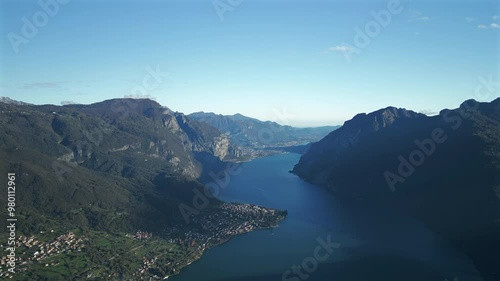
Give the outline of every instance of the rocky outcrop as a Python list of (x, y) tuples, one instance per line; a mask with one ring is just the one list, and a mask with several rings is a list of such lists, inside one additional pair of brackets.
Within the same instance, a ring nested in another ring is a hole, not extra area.
[[(44, 106), (40, 107), (52, 115), (52, 128), (58, 135), (61, 144), (71, 150), (76, 163), (94, 169), (101, 169), (107, 172), (114, 170), (117, 174), (129, 173), (130, 168), (125, 165), (113, 165), (109, 160), (112, 154), (120, 155), (132, 153), (144, 161), (151, 157), (160, 160), (166, 160), (172, 173), (181, 174), (190, 178), (200, 178), (203, 164), (210, 164), (214, 161), (204, 162), (212, 157), (220, 161), (237, 159), (239, 153), (237, 148), (231, 144), (228, 137), (209, 125), (192, 120), (183, 114), (173, 111), (150, 100), (117, 99), (89, 105), (68, 105), (63, 107), (51, 106)], [(198, 153), (205, 153), (204, 157), (198, 157)], [(87, 115), (83, 123), (81, 115)], [(67, 160), (69, 155), (59, 156)]]
[(238, 149), (231, 144), (229, 137), (218, 130), (208, 125), (192, 120), (183, 114), (181, 113), (176, 113), (171, 117), (165, 117), (164, 124), (182, 140), (186, 149), (196, 152), (204, 152), (209, 153), (222, 160), (237, 158), (238, 153)]

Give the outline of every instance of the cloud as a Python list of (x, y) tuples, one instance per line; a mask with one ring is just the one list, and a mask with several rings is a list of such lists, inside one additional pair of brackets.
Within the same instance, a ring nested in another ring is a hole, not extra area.
[(352, 50), (352, 48), (348, 46), (344, 45), (339, 45), (337, 46), (328, 48), (328, 51), (331, 52), (347, 52), (351, 50)]
[(77, 104), (77, 103), (73, 101), (63, 100), (65, 101), (61, 101), (61, 105), (66, 105)]
[(430, 116), (437, 115), (439, 112), (429, 109), (425, 109), (423, 110), (422, 110), (418, 113), (424, 114), (428, 116)]
[(410, 17), (409, 21), (427, 21), (431, 20), (431, 18), (422, 14), (420, 11), (416, 10), (410, 10), (409, 9)]
[(483, 25), (478, 25), (478, 28), (481, 29), (500, 29), (500, 24), (495, 23), (491, 23), (489, 26)]
[(472, 17), (467, 17), (466, 16), (465, 21), (469, 23), (476, 21), (476, 19)]
[(133, 94), (135, 95), (129, 94), (131, 95), (124, 95), (124, 98), (137, 99), (148, 99), (155, 100), (156, 102), (156, 97), (154, 97), (148, 94), (149, 95), (145, 95)]
[(60, 82), (53, 81), (49, 82), (42, 82), (26, 83), (22, 85), (19, 89), (38, 89), (42, 88), (47, 89), (51, 89), (60, 88), (62, 83), (64, 83), (65, 82)]
[[(493, 22), (488, 25), (481, 24), (477, 26), (480, 29), (500, 29), (500, 24), (496, 23), (497, 22)], [(497, 21), (500, 20), (500, 16), (496, 15), (495, 15), (493, 16), (492, 17), (493, 21)]]

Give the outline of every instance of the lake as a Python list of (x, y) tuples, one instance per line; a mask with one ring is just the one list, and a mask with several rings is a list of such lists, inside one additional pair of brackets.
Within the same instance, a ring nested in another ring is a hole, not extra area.
[[(335, 197), (325, 188), (309, 184), (289, 172), (300, 158), (300, 154), (281, 154), (258, 159), (242, 164), (240, 174), (230, 177), (230, 183), (217, 197), (223, 201), (255, 204), (280, 209), (288, 209), (288, 215), (277, 228), (260, 230), (234, 237), (226, 243), (206, 251), (202, 258), (182, 270), (180, 274), (170, 279), (176, 281), (239, 281), (302, 280), (375, 281), (406, 281), (410, 280), (421, 281), (449, 281), (482, 280), (469, 258), (456, 250), (446, 241), (434, 234), (422, 224), (396, 210), (380, 206), (371, 205), (363, 201)], [(321, 247), (322, 262), (313, 259), (316, 248), (329, 239), (338, 246), (330, 253)], [(302, 270), (294, 274), (291, 266), (303, 264), (308, 267), (309, 272)], [(286, 270), (290, 270), (289, 275), (283, 276)]]

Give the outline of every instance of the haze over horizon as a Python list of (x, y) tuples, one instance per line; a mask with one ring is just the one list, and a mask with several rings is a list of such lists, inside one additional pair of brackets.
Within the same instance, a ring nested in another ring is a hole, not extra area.
[[(402, 1), (385, 26), (381, 27), (365, 46), (360, 46), (355, 40), (361, 30), (374, 21), (374, 15), (388, 9), (389, 1), (318, 1), (314, 2), (244, 1), (223, 13), (212, 1), (152, 1), (146, 6), (137, 1), (114, 2), (74, 1), (59, 6), (57, 12), (24, 43), (13, 44), (12, 34), (22, 36), (24, 17), (32, 23), (34, 14), (44, 9), (36, 2), (6, 0), (1, 3), (3, 41), (0, 46), (0, 96), (35, 104), (93, 103), (108, 99), (128, 97), (149, 97), (170, 108), (187, 114), (200, 111), (229, 115), (240, 113), (246, 116), (296, 126), (339, 125), (361, 112), (369, 112), (389, 106), (401, 107), (431, 115), (444, 108), (457, 108), (465, 99), (474, 98), (480, 101), (490, 101), (499, 96), (498, 91), (482, 100), (474, 96), (480, 78), (500, 76), (500, 59), (498, 55), (500, 33), (499, 2), (491, 0), (473, 1)], [(346, 51), (359, 50), (346, 61)], [(149, 86), (143, 87), (146, 79)]]

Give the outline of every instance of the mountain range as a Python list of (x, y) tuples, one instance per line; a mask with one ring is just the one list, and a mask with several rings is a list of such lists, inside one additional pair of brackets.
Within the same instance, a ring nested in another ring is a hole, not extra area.
[[(148, 228), (159, 225), (157, 220), (174, 221), (180, 218), (170, 206), (178, 206), (182, 193), (165, 194), (156, 187), (166, 182), (180, 182), (184, 185), (201, 188), (196, 179), (203, 175), (203, 164), (237, 158), (237, 149), (229, 143), (229, 139), (215, 128), (189, 119), (181, 113), (175, 113), (151, 100), (111, 100), (89, 105), (72, 105), (62, 106), (46, 105), (38, 106), (15, 103), (0, 103), (1, 116), (0, 123), (0, 170), (14, 172), (19, 175), (19, 184), (27, 188), (18, 194), (18, 199), (28, 209), (32, 209), (33, 219), (43, 215), (65, 217), (70, 222), (81, 222), (81, 226), (93, 225), (103, 229)], [(153, 206), (148, 202), (150, 196), (157, 196), (166, 202)], [(124, 216), (117, 220), (113, 214), (127, 209), (128, 217)], [(155, 222), (149, 222), (141, 217), (148, 212)], [(34, 221), (24, 226), (36, 228), (40, 225)]]
[(465, 101), (459, 108), (452, 110), (443, 110), (436, 116), (430, 117), (405, 109), (390, 107), (367, 114), (359, 114), (318, 142), (314, 143), (291, 171), (309, 182), (326, 186), (336, 194), (393, 205), (395, 210), (407, 212), (425, 223), (434, 231), (447, 238), (472, 258), (485, 280), (499, 280), (500, 274), (500, 97), (490, 103), (483, 103), (472, 100)]
[(329, 126), (305, 128), (299, 128), (285, 125), (281, 125), (275, 122), (269, 121), (262, 121), (239, 114), (231, 115), (224, 115), (212, 113), (198, 112), (187, 115), (192, 119), (197, 121), (206, 123), (218, 129), (229, 136), (234, 144), (239, 147), (253, 149), (257, 148), (284, 147), (289, 147), (303, 145), (313, 142), (318, 141), (332, 131), (340, 126)]
[[(115, 99), (88, 105), (32, 105), (8, 99), (0, 99), (0, 174), (16, 173), (16, 199), (19, 234), (38, 234), (72, 230), (92, 239), (83, 255), (72, 256), (72, 266), (85, 263), (96, 272), (120, 272), (112, 280), (129, 276), (136, 262), (130, 253), (137, 245), (122, 237), (138, 230), (154, 233), (169, 239), (155, 240), (150, 249), (176, 248), (163, 262), (173, 266), (150, 270), (151, 275), (171, 275), (200, 256), (206, 248), (223, 242), (239, 232), (234, 229), (252, 229), (273, 226), (285, 216), (285, 212), (246, 204), (224, 203), (212, 197), (205, 198), (205, 206), (198, 209), (200, 194), (207, 194), (207, 188), (200, 183), (211, 179), (217, 181), (214, 175), (226, 174), (227, 167), (269, 152), (290, 151), (304, 153), (292, 171), (306, 181), (329, 188), (334, 194), (391, 206), (396, 211), (404, 211), (418, 219), (470, 256), (486, 281), (499, 280), (500, 257), (500, 98), (488, 103), (467, 100), (458, 109), (446, 109), (431, 117), (401, 108), (389, 107), (367, 114), (359, 114), (339, 127), (296, 128), (258, 120), (238, 114), (229, 116), (201, 112), (188, 115), (173, 111), (149, 99)], [(64, 280), (72, 276), (89, 276), (86, 270), (74, 272), (48, 272), (40, 266), (27, 280)], [(112, 238), (130, 248), (111, 249), (103, 241)], [(193, 237), (206, 237), (215, 242), (197, 245)], [(0, 227), (6, 228), (6, 212), (0, 213)], [(185, 206), (194, 217), (187, 217), (180, 206)], [(0, 204), (7, 206), (7, 197), (1, 196)], [(83, 256), (91, 259), (82, 261)]]

